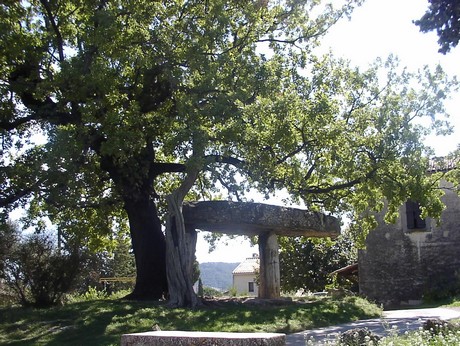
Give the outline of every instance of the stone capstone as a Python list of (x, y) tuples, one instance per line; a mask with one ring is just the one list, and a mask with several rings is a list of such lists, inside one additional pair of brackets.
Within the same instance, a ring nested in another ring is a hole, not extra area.
[(282, 236), (334, 237), (338, 236), (340, 232), (340, 223), (337, 218), (320, 213), (296, 208), (292, 208), (259, 203), (236, 202), (226, 201), (206, 201), (202, 202), (188, 202), (183, 204), (183, 212), (185, 223), (192, 226), (196, 229), (200, 229), (206, 231), (213, 231), (231, 234), (236, 234), (252, 236), (259, 235), (264, 232), (269, 231)]
[(337, 237), (340, 232), (340, 223), (338, 219), (321, 213), (300, 209), (257, 203), (236, 202), (228, 201), (205, 201), (203, 202), (192, 202), (184, 203), (182, 207), (185, 228), (189, 230), (200, 230), (250, 236), (258, 236), (260, 263), (259, 287), (258, 296), (264, 299), (280, 298), (280, 283), (279, 252), (277, 236)]

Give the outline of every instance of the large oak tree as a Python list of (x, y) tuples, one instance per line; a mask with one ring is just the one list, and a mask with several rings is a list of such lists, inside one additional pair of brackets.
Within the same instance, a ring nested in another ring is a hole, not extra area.
[[(176, 243), (185, 233), (180, 205), (190, 190), (207, 197), (220, 185), (238, 199), (251, 187), (267, 194), (285, 188), (296, 202), (303, 202), (307, 207), (332, 212), (357, 211), (382, 208), (381, 198), (387, 198), (390, 215), (408, 197), (417, 199), (434, 214), (441, 211), (439, 196), (425, 175), (427, 160), (422, 157), (426, 150), (420, 139), (432, 128), (444, 126), (437, 116), (445, 114), (442, 102), (452, 85), (440, 69), (412, 74), (398, 68), (393, 58), (361, 71), (330, 55), (316, 56), (314, 50), (322, 35), (340, 18), (349, 14), (360, 1), (347, 1), (338, 9), (315, 1), (197, 1), (33, 0), (29, 1), (7, 1), (0, 5), (0, 126), (2, 143), (0, 203), (5, 213), (20, 205), (28, 207), (30, 221), (45, 215), (63, 232), (75, 234), (95, 248), (103, 246), (113, 229), (128, 220), (137, 269), (137, 278), (133, 298), (161, 298), (167, 290), (165, 237), (159, 215), (159, 204), (168, 195), (169, 212), (168, 233)], [(175, 295), (176, 305), (194, 305), (192, 294), (184, 292)], [(46, 143), (41, 145), (33, 138), (37, 132), (45, 135)], [(426, 117), (432, 120), (425, 126), (416, 120)]]

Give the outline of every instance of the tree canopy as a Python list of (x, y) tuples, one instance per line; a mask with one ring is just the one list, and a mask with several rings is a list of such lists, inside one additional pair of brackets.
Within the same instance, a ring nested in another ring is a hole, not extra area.
[(430, 5), (425, 14), (418, 20), (413, 23), (420, 27), (421, 32), (429, 32), (435, 30), (438, 36), (438, 42), (440, 47), (439, 52), (445, 54), (458, 45), (460, 37), (460, 1), (456, 0), (429, 0)]
[[(32, 0), (28, 1), (6, 1), (0, 8), (0, 128), (2, 139), (0, 205), (5, 213), (18, 206), (28, 206), (30, 221), (46, 215), (62, 232), (75, 234), (96, 248), (106, 244), (114, 227), (125, 227), (128, 219), (137, 270), (135, 296), (160, 298), (166, 291), (165, 242), (158, 210), (167, 195), (175, 190), (177, 202), (194, 192), (194, 198), (212, 198), (221, 186), (232, 198), (243, 199), (251, 188), (268, 195), (280, 189), (287, 189), (293, 202), (305, 204), (308, 208), (335, 213), (383, 208), (384, 197), (388, 202), (389, 214), (394, 216), (397, 206), (409, 197), (418, 200), (434, 216), (442, 210), (439, 194), (425, 175), (428, 162), (422, 138), (433, 129), (446, 131), (443, 102), (453, 84), (440, 68), (411, 73), (399, 67), (395, 58), (377, 62), (364, 72), (329, 54), (317, 55), (314, 51), (321, 37), (337, 20), (348, 15), (361, 1), (347, 0), (338, 8), (316, 1), (184, 1)], [(47, 137), (43, 145), (34, 140), (37, 131)]]

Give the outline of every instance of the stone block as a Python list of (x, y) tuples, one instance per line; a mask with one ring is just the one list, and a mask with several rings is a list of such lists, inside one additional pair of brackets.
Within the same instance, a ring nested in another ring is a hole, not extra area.
[(141, 333), (125, 334), (121, 336), (121, 346), (167, 346), (171, 345), (182, 346), (272, 346), (286, 346), (285, 334), (273, 333), (239, 333), (217, 332), (172, 331), (153, 331)]

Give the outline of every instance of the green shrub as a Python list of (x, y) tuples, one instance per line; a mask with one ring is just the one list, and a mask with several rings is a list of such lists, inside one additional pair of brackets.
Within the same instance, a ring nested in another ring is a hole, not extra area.
[(66, 297), (66, 302), (71, 303), (83, 302), (99, 300), (112, 300), (121, 299), (128, 295), (132, 290), (120, 290), (115, 292), (109, 293), (105, 290), (101, 290), (90, 286), (86, 292), (81, 294), (68, 294)]
[(378, 345), (380, 338), (379, 336), (372, 332), (367, 328), (355, 328), (342, 333), (339, 338), (340, 345), (347, 346), (359, 346), (363, 345), (370, 346)]
[(231, 287), (229, 290), (229, 296), (234, 297), (236, 297), (238, 294), (238, 292), (236, 288), (235, 287)]
[(79, 257), (78, 252), (59, 250), (50, 236), (43, 234), (33, 234), (16, 243), (14, 249), (3, 263), (3, 271), (2, 275), (6, 286), (10, 292), (12, 292), (17, 302), (24, 306), (46, 307), (57, 304), (61, 299), (63, 295), (71, 289), (79, 270)]
[(203, 296), (213, 297), (217, 297), (222, 296), (222, 292), (214, 288), (210, 287), (203, 286)]
[(98, 290), (94, 287), (89, 287), (87, 292), (86, 292), (82, 295), (84, 299), (84, 300), (89, 301), (94, 300), (103, 299), (107, 298), (108, 295), (106, 291), (104, 290)]
[(201, 278), (199, 278), (198, 281), (198, 295), (199, 297), (203, 297), (204, 295), (204, 289)]
[[(343, 333), (335, 340), (326, 340), (320, 344), (326, 346), (414, 346), (440, 346), (444, 345), (449, 346), (460, 345), (460, 329), (458, 325), (447, 324), (444, 322), (440, 325), (435, 321), (428, 321), (416, 331), (411, 332), (407, 331), (402, 335), (395, 325), (387, 331), (388, 336), (380, 338), (365, 328), (361, 328), (353, 329)], [(306, 345), (311, 346), (318, 345), (314, 338), (307, 339)]]
[(429, 330), (425, 330), (421, 326), (418, 331), (412, 332), (405, 332), (404, 335), (398, 336), (394, 332), (394, 334), (387, 337), (381, 339), (378, 345), (381, 346), (414, 346), (412, 345), (423, 346), (460, 345), (460, 331), (458, 328), (441, 333), (437, 334)]

